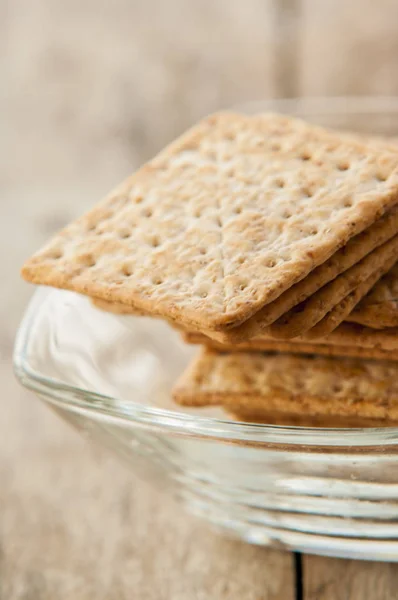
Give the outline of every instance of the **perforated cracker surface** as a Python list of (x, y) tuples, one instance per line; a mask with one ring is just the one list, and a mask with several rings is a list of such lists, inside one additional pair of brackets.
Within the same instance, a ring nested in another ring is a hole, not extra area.
[[(363, 232), (349, 240), (345, 246), (331, 256), (327, 261), (316, 268), (302, 280), (287, 290), (274, 301), (268, 304), (239, 326), (222, 332), (215, 332), (213, 335), (218, 341), (231, 344), (260, 335), (267, 331), (268, 326), (289, 311), (315, 294), (333, 280), (360, 261), (377, 248), (393, 237), (398, 233), (398, 213), (396, 206)], [(324, 315), (336, 301), (336, 296), (327, 298), (329, 305), (323, 310)], [(303, 319), (303, 323), (310, 322), (313, 316), (307, 313)], [(313, 312), (313, 304), (307, 305), (309, 313)], [(342, 297), (347, 292), (347, 287), (342, 292)]]
[(188, 132), (134, 175), (106, 200), (63, 231), (25, 265), (23, 275), (31, 282), (66, 288), (112, 302), (117, 302), (203, 328), (214, 329), (238, 325), (264, 305), (270, 302), (324, 261), (349, 239), (367, 227), (398, 200), (398, 158), (289, 117), (268, 114), (250, 117), (231, 114), (220, 114), (208, 118)]

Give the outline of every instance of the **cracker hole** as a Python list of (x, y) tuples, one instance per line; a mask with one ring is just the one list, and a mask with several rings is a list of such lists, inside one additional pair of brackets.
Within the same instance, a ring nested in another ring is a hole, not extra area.
[(285, 181), (281, 178), (277, 178), (274, 182), (276, 187), (280, 188), (284, 188), (285, 185)]
[(131, 265), (128, 265), (126, 264), (122, 266), (122, 274), (127, 277), (130, 277), (133, 273), (133, 269)]
[(142, 195), (138, 195), (133, 198), (133, 202), (136, 204), (139, 204), (143, 202), (143, 197)]
[(96, 230), (97, 224), (93, 223), (95, 224), (92, 224), (88, 225), (87, 230), (88, 232), (92, 232)]
[(238, 289), (241, 291), (243, 291), (247, 289), (248, 285), (248, 283), (247, 282), (243, 282), (239, 284)]
[(303, 151), (300, 155), (300, 159), (303, 161), (309, 161), (311, 158), (311, 154), (307, 151)]
[(194, 218), (200, 218), (202, 215), (202, 210), (198, 208), (198, 209), (195, 210), (193, 214)]
[(216, 217), (215, 222), (216, 222), (217, 226), (222, 227), (222, 222), (220, 217), (218, 217), (220, 216)]
[(126, 229), (123, 229), (118, 232), (118, 234), (120, 239), (127, 239), (131, 237), (131, 233), (130, 231)]
[(377, 181), (381, 183), (386, 181), (388, 177), (380, 173), (378, 173), (375, 177), (376, 181)]
[(63, 257), (63, 253), (61, 250), (57, 249), (54, 250), (49, 252), (48, 254), (48, 258), (56, 260), (58, 260)]
[(318, 234), (318, 228), (316, 227), (312, 227), (314, 228), (311, 228), (309, 232), (311, 236), (314, 236)]
[(282, 218), (286, 219), (290, 219), (292, 216), (292, 212), (290, 210), (286, 209), (285, 209), (282, 214)]
[(348, 198), (344, 200), (343, 205), (344, 208), (349, 208), (353, 206), (353, 200), (350, 198)]
[(227, 141), (234, 141), (235, 139), (235, 134), (231, 132), (225, 134), (224, 139)]
[(245, 263), (245, 258), (243, 257), (239, 257), (237, 260), (238, 264), (242, 265), (243, 264)]
[(205, 255), (207, 253), (207, 249), (203, 247), (202, 246), (199, 250), (199, 251), (201, 255)]
[(303, 188), (302, 191), (303, 196), (309, 198), (313, 196), (313, 194), (311, 190), (307, 188)]
[(150, 218), (153, 214), (153, 212), (151, 208), (148, 208), (144, 209), (142, 213), (144, 217)]
[(238, 215), (239, 214), (243, 213), (242, 212), (242, 208), (240, 207), (236, 207), (233, 212)]
[(279, 152), (281, 149), (281, 144), (277, 142), (273, 142), (270, 147), (272, 152)]
[(157, 275), (152, 278), (152, 284), (155, 285), (161, 285), (163, 282), (163, 278), (161, 276)]
[(150, 242), (150, 245), (155, 248), (160, 246), (161, 242), (160, 238), (157, 236), (153, 236)]
[(347, 171), (350, 167), (349, 163), (345, 161), (346, 162), (341, 162), (337, 164), (337, 169), (340, 171)]
[(272, 258), (270, 258), (265, 261), (265, 266), (269, 268), (272, 268), (276, 266), (276, 260)]
[(89, 254), (85, 255), (83, 255), (79, 257), (78, 258), (78, 262), (79, 260), (80, 264), (84, 265), (89, 268), (94, 267), (96, 263), (96, 261), (93, 255)]

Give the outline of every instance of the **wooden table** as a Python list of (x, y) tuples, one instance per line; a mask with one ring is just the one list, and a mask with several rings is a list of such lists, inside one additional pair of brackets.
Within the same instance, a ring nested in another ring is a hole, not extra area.
[[(0, 414), (0, 600), (217, 600), (224, 597), (230, 600), (384, 600), (398, 598), (398, 566), (304, 556), (254, 547), (224, 539), (181, 511), (172, 501), (139, 481), (100, 449), (90, 446), (15, 382), (10, 368), (14, 333), (31, 290), (19, 280), (18, 269), (24, 258), (66, 221), (83, 211), (136, 166), (196, 119), (208, 112), (245, 101), (289, 94), (397, 93), (398, 5), (395, 0), (364, 3), (360, 0), (172, 0), (117, 0), (102, 3), (95, 0), (5, 0), (0, 7), (3, 89), (0, 99), (1, 128), (0, 199), (0, 373), (3, 393)], [(358, 55), (366, 68), (358, 68)]]

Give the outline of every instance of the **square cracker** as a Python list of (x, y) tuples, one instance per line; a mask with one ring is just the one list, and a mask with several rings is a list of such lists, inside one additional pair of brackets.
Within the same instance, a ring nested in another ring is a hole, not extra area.
[(397, 367), (395, 362), (312, 356), (297, 356), (285, 354), (247, 353), (232, 354), (203, 350), (178, 381), (174, 389), (174, 400), (181, 405), (195, 406), (219, 405), (233, 412), (308, 414), (315, 416), (348, 417), (393, 420), (398, 419), (398, 388)]
[(361, 301), (349, 315), (346, 320), (378, 329), (398, 326), (398, 262), (372, 289)]
[(272, 114), (249, 116), (221, 112), (209, 117), (194, 127), (128, 179), (111, 195), (87, 214), (56, 235), (48, 245), (25, 264), (21, 273), (30, 282), (65, 288), (107, 301), (125, 304), (203, 330), (215, 331), (239, 325), (266, 304), (271, 302), (326, 260), (352, 237), (367, 228), (398, 201), (398, 156), (390, 152), (384, 152), (338, 134), (289, 117)]
[(384, 350), (376, 348), (369, 348), (357, 346), (351, 346), (326, 343), (298, 342), (294, 340), (286, 341), (281, 341), (264, 338), (253, 339), (239, 344), (233, 345), (224, 344), (200, 334), (186, 332), (181, 335), (187, 343), (204, 345), (208, 348), (222, 352), (279, 352), (293, 354), (316, 354), (328, 356), (335, 356), (398, 361), (398, 349), (394, 350)]
[[(326, 322), (313, 333), (312, 337), (325, 335), (322, 330), (326, 328), (328, 333), (338, 326), (338, 316), (341, 312), (341, 323), (345, 317), (383, 274), (392, 267), (398, 252), (398, 234), (368, 255), (356, 264), (326, 285), (305, 301), (286, 313), (269, 327), (268, 331), (271, 336), (280, 339), (289, 339), (294, 338), (310, 330), (326, 318)], [(337, 322), (333, 328), (333, 321)]]

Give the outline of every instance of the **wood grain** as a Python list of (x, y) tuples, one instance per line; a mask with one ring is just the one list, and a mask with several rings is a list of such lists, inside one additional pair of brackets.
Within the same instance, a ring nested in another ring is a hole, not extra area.
[[(10, 432), (4, 441), (6, 421), (1, 417), (0, 467), (1, 479), (0, 508), (0, 600), (128, 600), (184, 600), (232, 598), (250, 600), (293, 600), (294, 584), (291, 556), (286, 553), (258, 548), (225, 539), (182, 512), (168, 496), (135, 478), (104, 452), (86, 443), (32, 396), (19, 390), (10, 381), (8, 400), (13, 406), (7, 413), (7, 425)], [(0, 373), (4, 387), (4, 372)]]
[(379, 563), (363, 561), (343, 560), (312, 556), (303, 556), (303, 600), (393, 600), (397, 599), (398, 579), (398, 565), (390, 563)]

